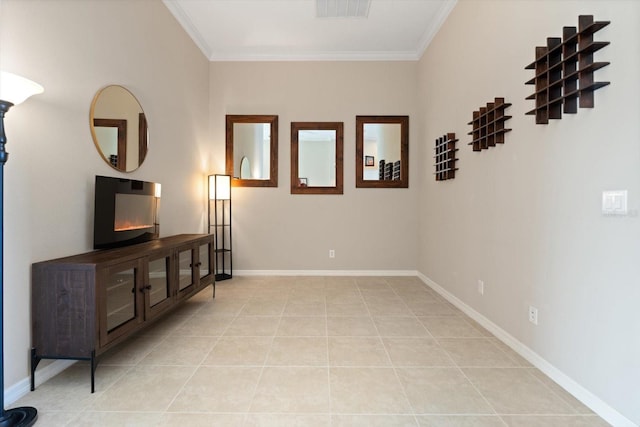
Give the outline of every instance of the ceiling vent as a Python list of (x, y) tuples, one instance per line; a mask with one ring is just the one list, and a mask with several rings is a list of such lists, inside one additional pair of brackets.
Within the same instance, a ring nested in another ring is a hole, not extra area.
[(359, 18), (367, 18), (371, 1), (372, 0), (316, 0), (316, 17), (321, 18), (344, 18), (342, 17), (350, 18), (354, 17)]

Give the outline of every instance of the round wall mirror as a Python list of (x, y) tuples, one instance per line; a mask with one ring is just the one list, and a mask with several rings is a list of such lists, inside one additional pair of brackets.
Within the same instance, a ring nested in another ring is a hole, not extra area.
[(130, 172), (136, 170), (143, 162), (146, 156), (148, 147), (148, 125), (143, 109), (135, 96), (124, 87), (116, 85), (110, 85), (98, 91), (92, 102), (90, 110), (90, 127), (94, 143), (102, 158), (115, 169), (124, 172)]

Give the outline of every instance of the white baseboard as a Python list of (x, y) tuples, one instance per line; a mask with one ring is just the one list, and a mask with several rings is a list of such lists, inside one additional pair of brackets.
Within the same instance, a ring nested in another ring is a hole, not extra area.
[(418, 272), (414, 270), (233, 270), (233, 276), (418, 276)]
[[(36, 388), (41, 384), (48, 380), (77, 362), (74, 360), (57, 360), (37, 370), (35, 377), (36, 381), (35, 382)], [(8, 406), (12, 404), (25, 395), (30, 392), (30, 377), (27, 377), (5, 390), (5, 404)]]
[[(638, 427), (638, 426), (536, 353), (497, 325), (426, 276), (419, 272), (411, 270), (236, 270), (233, 274), (239, 276), (390, 276), (417, 276), (427, 285), (486, 329), (553, 380), (610, 424), (617, 427)], [(72, 360), (57, 360), (36, 371), (36, 387), (64, 370), (76, 362)], [(5, 402), (7, 406), (12, 404), (30, 391), (30, 378), (27, 377), (5, 390)]]
[(616, 427), (638, 427), (638, 426), (564, 373), (514, 337), (445, 289), (421, 273), (417, 276), (427, 285), (493, 334), (512, 349), (549, 377), (606, 421)]

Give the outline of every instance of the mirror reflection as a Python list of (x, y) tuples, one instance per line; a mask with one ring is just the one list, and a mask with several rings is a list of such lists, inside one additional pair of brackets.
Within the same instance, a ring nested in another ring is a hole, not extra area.
[(336, 183), (335, 154), (336, 152), (336, 130), (300, 130), (298, 133), (298, 167), (299, 177), (305, 180), (305, 185), (313, 187), (334, 187)]
[(401, 152), (400, 148), (401, 134), (401, 124), (395, 124), (371, 123), (365, 123), (363, 128), (364, 142), (364, 154), (365, 168), (363, 174), (363, 179), (368, 180), (382, 180), (399, 179), (399, 167), (401, 163)]
[(243, 179), (250, 179), (252, 178), (252, 174), (251, 167), (249, 160), (247, 157), (243, 157), (240, 164), (240, 178)]
[(233, 127), (234, 143), (234, 166), (233, 177), (245, 179), (264, 179), (268, 180), (270, 177), (269, 163), (270, 141), (270, 124), (266, 123), (234, 123)]
[(408, 116), (356, 116), (356, 187), (383, 188), (408, 188)]
[(98, 151), (107, 164), (122, 172), (130, 172), (136, 170), (143, 162), (146, 156), (148, 147), (148, 127), (146, 117), (141, 106), (133, 94), (123, 87), (116, 85), (110, 85), (98, 91), (92, 102), (90, 112), (90, 127), (94, 143)]
[(291, 157), (292, 172), (291, 183), (291, 194), (343, 194), (343, 168), (342, 161), (343, 139), (343, 123), (331, 122), (316, 123), (302, 122), (292, 122), (291, 127)]
[(277, 144), (278, 118), (274, 115), (226, 115), (226, 173), (233, 177), (233, 186), (277, 186)]

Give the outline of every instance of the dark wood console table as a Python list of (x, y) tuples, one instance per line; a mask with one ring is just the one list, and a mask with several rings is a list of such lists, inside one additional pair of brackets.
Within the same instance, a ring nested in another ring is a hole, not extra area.
[(173, 236), (121, 248), (101, 250), (63, 258), (34, 263), (32, 267), (32, 339), (31, 362), (31, 390), (35, 390), (35, 373), (37, 366), (42, 359), (60, 359), (87, 360), (91, 362), (91, 392), (95, 392), (95, 369), (100, 355), (138, 331), (152, 323), (207, 286), (212, 285), (215, 298), (214, 261), (214, 235), (192, 235)]

